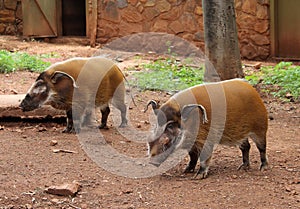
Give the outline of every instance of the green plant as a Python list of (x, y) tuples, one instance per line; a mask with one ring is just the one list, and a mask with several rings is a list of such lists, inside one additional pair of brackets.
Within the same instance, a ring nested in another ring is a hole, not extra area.
[(183, 64), (176, 60), (171, 58), (165, 59), (159, 59), (148, 64), (142, 65), (143, 71), (133, 73), (133, 77), (135, 78), (135, 82), (132, 84), (143, 90), (155, 90), (174, 91), (181, 90), (197, 84), (203, 83), (203, 72), (204, 74), (203, 66), (196, 67), (192, 67), (187, 64)]
[(11, 52), (4, 50), (0, 50), (0, 73), (6, 73), (13, 72), (17, 70), (28, 70), (38, 72), (42, 71), (49, 66), (50, 66), (50, 62), (47, 62), (43, 61), (44, 58), (48, 58), (52, 57), (57, 56), (57, 55), (53, 53), (49, 54), (37, 55), (33, 56), (26, 53), (18, 52)]
[(273, 95), (277, 97), (285, 98), (287, 94), (290, 94), (293, 98), (298, 99), (300, 98), (300, 66), (294, 66), (292, 62), (280, 62), (274, 67), (262, 67), (260, 71), (244, 77), (251, 82), (249, 83), (256, 84), (260, 81), (266, 91), (268, 91)]

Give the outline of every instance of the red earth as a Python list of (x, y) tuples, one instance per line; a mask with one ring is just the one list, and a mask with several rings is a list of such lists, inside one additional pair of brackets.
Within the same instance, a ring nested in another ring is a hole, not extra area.
[[(208, 178), (201, 180), (192, 178), (194, 174), (181, 174), (188, 160), (187, 157), (173, 168), (159, 175), (145, 178), (130, 178), (114, 174), (97, 165), (84, 151), (76, 135), (61, 133), (65, 125), (64, 122), (51, 120), (11, 121), (0, 119), (0, 208), (277, 208), (300, 208), (300, 138), (299, 134), (300, 116), (300, 103), (290, 103), (282, 102), (269, 96), (263, 95), (263, 99), (271, 117), (267, 137), (267, 151), (270, 167), (263, 172), (259, 171), (259, 153), (253, 143), (250, 154), (251, 168), (247, 171), (237, 169), (241, 162), (241, 153), (237, 147), (218, 146), (214, 152)], [(77, 56), (92, 56), (98, 49), (75, 43), (62, 43), (26, 42), (14, 37), (2, 36), (0, 40), (1, 49), (7, 49), (13, 51), (23, 51), (32, 54), (50, 53), (55, 52), (61, 56), (51, 62)], [(150, 111), (143, 113), (145, 105), (149, 99), (157, 99), (164, 102), (171, 96), (165, 92), (144, 91), (135, 93), (135, 100), (138, 106), (130, 105), (129, 114), (130, 122), (135, 129), (147, 130), (152, 126), (148, 123)], [(111, 145), (117, 151), (131, 157), (147, 157), (147, 148), (146, 144), (133, 141), (122, 136), (115, 127), (111, 126), (108, 130), (102, 131), (107, 144)], [(38, 74), (26, 71), (0, 75), (0, 94), (26, 93)], [(79, 192), (73, 197), (60, 196), (49, 194), (44, 191), (47, 187), (64, 183), (70, 183), (76, 180), (81, 186)], [(52, 152), (56, 149), (71, 150), (72, 153)], [(131, 61), (120, 63), (122, 70), (126, 71), (126, 67)], [(111, 115), (108, 124), (113, 124)], [(52, 145), (53, 140), (57, 141), (57, 145)]]

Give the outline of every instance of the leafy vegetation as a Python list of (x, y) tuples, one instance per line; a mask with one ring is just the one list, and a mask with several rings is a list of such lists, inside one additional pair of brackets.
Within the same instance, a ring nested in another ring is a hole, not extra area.
[(288, 95), (296, 99), (300, 99), (300, 66), (294, 66), (292, 62), (281, 62), (274, 67), (267, 66), (269, 67), (262, 67), (260, 71), (252, 73), (244, 77), (251, 82), (249, 83), (255, 84), (262, 83), (264, 90), (277, 97), (284, 98)]
[(143, 71), (137, 72), (132, 75), (136, 78), (133, 84), (134, 85), (143, 90), (155, 90), (176, 91), (180, 90), (199, 84), (203, 83), (203, 75), (204, 71), (203, 66), (195, 67), (188, 64), (184, 64), (180, 62), (173, 58), (169, 58), (165, 59), (162, 58), (147, 64), (142, 65)]
[(50, 62), (46, 62), (42, 60), (45, 58), (48, 58), (58, 56), (54, 54), (45, 54), (37, 56), (30, 55), (26, 53), (18, 52), (11, 52), (4, 50), (0, 50), (0, 73), (8, 73), (13, 72), (17, 70), (28, 70), (37, 72), (41, 72), (42, 71), (49, 66), (50, 66)]

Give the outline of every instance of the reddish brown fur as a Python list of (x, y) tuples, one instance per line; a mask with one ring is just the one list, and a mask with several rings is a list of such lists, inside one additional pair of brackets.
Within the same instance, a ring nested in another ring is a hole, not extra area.
[[(181, 122), (180, 115), (184, 105), (196, 103), (202, 105), (206, 110), (208, 118), (208, 123), (201, 124), (195, 143), (189, 151), (191, 161), (189, 165), (186, 169), (186, 172), (192, 172), (195, 166), (206, 141), (210, 130), (214, 126), (214, 129), (222, 129), (218, 125), (212, 125), (212, 107), (214, 111), (220, 110), (220, 108), (226, 108), (224, 114), (227, 118), (224, 122), (224, 131), (220, 141), (214, 142), (213, 140), (213, 144), (239, 145), (243, 153), (243, 167), (249, 167), (249, 150), (247, 137), (251, 135), (261, 154), (262, 165), (261, 168), (263, 168), (267, 165), (267, 161), (265, 153), (266, 143), (266, 135), (268, 123), (266, 109), (259, 95), (251, 85), (241, 80), (236, 79), (234, 80), (205, 85), (199, 85), (178, 93), (171, 98), (159, 108), (165, 115), (167, 121), (174, 120), (183, 131), (190, 126), (189, 122)], [(149, 153), (153, 157), (163, 152), (162, 147), (167, 146), (162, 143), (162, 140), (159, 138), (149, 143), (150, 147)], [(201, 166), (197, 174), (202, 174), (202, 177), (206, 177), (210, 158), (203, 160), (200, 159)], [(215, 113), (217, 120), (223, 120), (223, 116)], [(224, 89), (225, 97), (220, 94), (220, 89)], [(191, 94), (195, 100), (191, 99)], [(160, 123), (159, 118), (157, 123)], [(224, 98), (226, 102), (222, 101)], [(223, 106), (225, 103), (226, 107)]]
[[(72, 106), (80, 110), (76, 115), (80, 118), (83, 113), (84, 114), (91, 112), (89, 108), (93, 106), (100, 107), (102, 113), (101, 128), (105, 128), (108, 114), (110, 112), (108, 104), (112, 100), (113, 105), (121, 111), (122, 122), (121, 126), (125, 126), (127, 122), (126, 115), (126, 106), (124, 102), (125, 93), (124, 76), (119, 68), (111, 61), (105, 58), (93, 57), (91, 58), (75, 58), (57, 63), (51, 66), (38, 77), (36, 82), (43, 83), (47, 88), (48, 98), (42, 97), (38, 94), (33, 94), (34, 89), (39, 87), (34, 87), (30, 90), (25, 98), (20, 105), (23, 110), (31, 110), (36, 108), (43, 104), (49, 104), (55, 108), (66, 110), (67, 114), (68, 122), (65, 132), (74, 132), (73, 121)], [(73, 98), (74, 88), (75, 87), (79, 88), (76, 92), (76, 98)], [(40, 102), (40, 104), (36, 104), (36, 102)]]

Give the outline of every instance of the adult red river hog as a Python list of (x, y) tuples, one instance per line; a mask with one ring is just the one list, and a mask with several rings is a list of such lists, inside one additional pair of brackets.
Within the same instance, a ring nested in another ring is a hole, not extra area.
[(262, 100), (259, 95), (253, 87), (245, 81), (241, 79), (234, 79), (226, 81), (199, 85), (189, 88), (178, 93), (173, 96), (166, 102), (160, 106), (157, 102), (153, 100), (148, 103), (147, 107), (151, 105), (156, 116), (157, 123), (151, 135), (148, 140), (148, 144), (150, 159), (150, 163), (158, 166), (168, 158), (177, 149), (188, 149), (190, 160), (184, 172), (194, 172), (195, 167), (199, 158), (200, 163), (200, 167), (196, 174), (203, 178), (207, 177), (210, 162), (214, 146), (218, 144), (233, 145), (238, 145), (242, 152), (243, 163), (239, 168), (249, 168), (249, 155), (250, 145), (247, 137), (252, 138), (260, 153), (261, 164), (260, 169), (266, 168), (268, 164), (266, 153), (266, 136), (268, 124), (267, 112)]
[(101, 123), (99, 128), (107, 128), (107, 119), (110, 112), (109, 103), (111, 102), (121, 113), (121, 127), (126, 126), (127, 124), (126, 113), (127, 109), (124, 101), (125, 99), (125, 91), (124, 76), (120, 69), (109, 59), (98, 57), (92, 57), (90, 58), (72, 58), (52, 65), (38, 76), (35, 82), (29, 90), (25, 97), (20, 104), (20, 108), (24, 111), (30, 111), (47, 104), (57, 109), (66, 110), (67, 120), (67, 125), (63, 132), (70, 133), (80, 131), (81, 126), (86, 125), (90, 122), (93, 109), (95, 110), (95, 106), (100, 108), (102, 114)]

